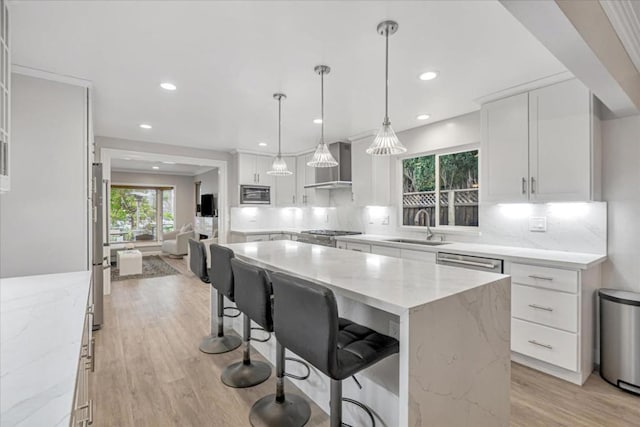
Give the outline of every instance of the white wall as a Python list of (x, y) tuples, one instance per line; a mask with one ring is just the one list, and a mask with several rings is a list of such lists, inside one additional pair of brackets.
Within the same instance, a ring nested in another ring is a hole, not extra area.
[(6, 277), (88, 270), (88, 250), (87, 183), (86, 88), (15, 74), (12, 77), (12, 136), (11, 161), (12, 187), (10, 192), (0, 195), (0, 277)]
[(608, 250), (609, 259), (605, 264), (603, 270), (603, 287), (618, 288), (640, 292), (640, 115), (618, 119), (602, 121), (603, 151), (603, 195), (609, 206), (608, 232), (609, 230)]
[(193, 218), (195, 214), (195, 190), (193, 182), (193, 177), (187, 176), (160, 174), (151, 174), (128, 172), (120, 172), (112, 171), (111, 176), (111, 184), (124, 184), (163, 185), (175, 187), (175, 224), (177, 228), (188, 223), (193, 223)]
[(199, 175), (194, 176), (192, 182), (201, 182), (200, 193), (203, 194), (217, 194), (219, 191), (219, 172), (217, 168)]

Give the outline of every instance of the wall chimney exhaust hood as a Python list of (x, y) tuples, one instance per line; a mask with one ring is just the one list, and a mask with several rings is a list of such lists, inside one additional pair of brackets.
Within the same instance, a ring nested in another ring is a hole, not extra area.
[(306, 185), (303, 188), (325, 189), (332, 190), (330, 189), (349, 188), (352, 186), (351, 167), (351, 144), (348, 142), (336, 142), (328, 145), (330, 151), (333, 156), (338, 162), (338, 166), (327, 168), (315, 168), (315, 183)]

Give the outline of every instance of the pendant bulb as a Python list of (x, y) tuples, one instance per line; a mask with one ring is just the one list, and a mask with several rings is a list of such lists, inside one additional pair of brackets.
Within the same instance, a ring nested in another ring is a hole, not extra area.
[(282, 99), (286, 99), (286, 95), (281, 93), (275, 93), (272, 97), (278, 101), (278, 151), (277, 155), (272, 163), (271, 170), (267, 171), (267, 175), (278, 176), (288, 176), (293, 174), (293, 172), (289, 171), (286, 163), (282, 157), (281, 152), (281, 103)]
[(398, 29), (398, 24), (394, 21), (383, 21), (377, 27), (377, 32), (385, 37), (385, 114), (382, 126), (377, 133), (371, 145), (366, 151), (369, 155), (385, 156), (401, 154), (407, 151), (406, 147), (400, 142), (391, 125), (388, 114), (388, 96), (389, 74), (388, 70), (389, 66), (389, 36), (394, 34)]
[(321, 134), (320, 141), (314, 153), (312, 160), (307, 163), (308, 166), (325, 168), (338, 166), (338, 163), (330, 152), (328, 147), (324, 140), (324, 75), (330, 73), (330, 67), (325, 65), (319, 65), (314, 68), (315, 72), (320, 75), (321, 79)]

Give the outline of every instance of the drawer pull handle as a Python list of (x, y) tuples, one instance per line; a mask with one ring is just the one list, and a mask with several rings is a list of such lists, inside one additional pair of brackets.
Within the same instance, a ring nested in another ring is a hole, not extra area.
[(541, 280), (551, 281), (554, 279), (551, 277), (535, 275), (529, 275), (530, 278)]
[(542, 306), (534, 304), (529, 304), (528, 306), (534, 309), (544, 310), (545, 311), (552, 312), (554, 308)]
[(550, 349), (554, 349), (553, 348), (551, 345), (540, 343), (534, 340), (529, 340), (528, 342), (535, 345), (546, 348), (552, 350)]
[(351, 248), (352, 251), (362, 252), (362, 250), (361, 249)]

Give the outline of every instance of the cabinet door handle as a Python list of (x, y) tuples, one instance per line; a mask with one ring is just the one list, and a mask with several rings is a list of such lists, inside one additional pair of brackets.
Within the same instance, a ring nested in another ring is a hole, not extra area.
[(529, 275), (530, 278), (541, 280), (549, 281), (553, 281), (553, 278), (551, 277), (535, 275)]
[(528, 340), (528, 342), (534, 345), (535, 345), (549, 349), (553, 349), (553, 346), (546, 344), (540, 343), (535, 340)]
[(92, 337), (91, 340), (91, 372), (95, 372), (95, 337)]
[(536, 191), (535, 187), (536, 181), (534, 177), (531, 177), (531, 192), (533, 195)]
[(553, 308), (552, 307), (548, 307), (542, 306), (535, 304), (529, 304), (528, 306), (534, 309), (537, 309), (552, 312), (553, 310)]
[(525, 177), (523, 177), (522, 180), (522, 194), (526, 194), (526, 187), (527, 181)]
[(292, 203), (295, 204), (295, 201), (296, 197), (294, 194), (292, 197)]
[(257, 177), (257, 183), (260, 183), (260, 175), (258, 172)]

